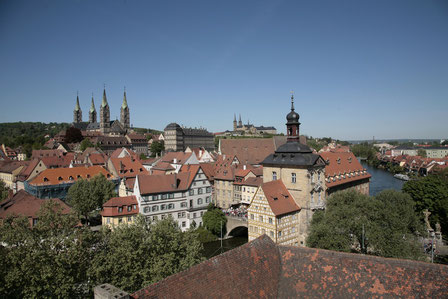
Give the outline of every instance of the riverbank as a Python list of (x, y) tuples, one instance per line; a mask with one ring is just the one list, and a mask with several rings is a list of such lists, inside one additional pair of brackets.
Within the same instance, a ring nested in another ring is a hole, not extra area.
[(370, 183), (370, 196), (374, 196), (380, 192), (387, 189), (391, 189), (401, 191), (403, 184), (404, 186), (404, 181), (394, 178), (394, 174), (391, 173), (386, 170), (369, 165), (366, 161), (360, 161), (361, 165), (372, 175)]

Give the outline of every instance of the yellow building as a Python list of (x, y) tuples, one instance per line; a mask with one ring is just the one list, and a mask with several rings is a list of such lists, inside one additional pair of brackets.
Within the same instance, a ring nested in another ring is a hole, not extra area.
[(123, 197), (116, 197), (112, 198), (103, 205), (103, 209), (101, 213), (102, 217), (102, 225), (113, 229), (113, 227), (124, 223), (129, 224), (134, 222), (139, 212), (138, 202), (135, 196), (127, 196)]
[[(276, 203), (281, 206), (287, 205), (287, 201), (293, 200), (300, 210), (289, 215), (283, 221), (289, 223), (284, 228), (278, 225), (269, 227), (276, 230), (273, 232), (277, 239), (272, 239), (278, 243), (293, 244), (304, 246), (308, 232), (312, 216), (315, 210), (325, 208), (325, 194), (326, 190), (325, 181), (325, 162), (322, 157), (314, 153), (307, 145), (300, 143), (299, 126), (299, 115), (294, 111), (293, 98), (292, 96), (291, 111), (287, 116), (287, 142), (266, 158), (261, 164), (263, 167), (263, 184), (261, 190), (266, 183), (277, 181), (289, 194), (284, 193), (283, 196), (277, 196)], [(263, 200), (261, 195), (256, 195), (252, 201), (249, 209), (249, 213), (254, 213), (254, 220), (249, 215), (248, 224), (255, 230), (259, 227), (263, 229), (256, 220), (257, 215), (253, 205), (257, 206), (256, 200)], [(288, 239), (278, 239), (279, 234), (283, 234), (284, 229), (294, 235), (294, 238)], [(271, 212), (277, 215), (276, 211)], [(251, 236), (255, 236), (254, 231)], [(251, 233), (249, 229), (249, 237)], [(256, 192), (259, 193), (260, 189)]]
[(276, 180), (270, 182), (264, 183), (256, 192), (251, 202), (248, 212), (248, 221), (249, 241), (256, 239), (261, 235), (266, 234), (276, 243), (286, 245), (293, 245), (298, 246), (300, 240), (298, 231), (299, 223), (298, 221), (300, 209), (287, 189), (281, 180)]

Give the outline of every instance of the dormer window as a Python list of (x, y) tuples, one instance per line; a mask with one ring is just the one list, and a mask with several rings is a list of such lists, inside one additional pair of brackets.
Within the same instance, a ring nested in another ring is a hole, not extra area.
[(44, 177), (43, 180), (44, 182), (48, 182), (50, 180), (46, 177)]
[(60, 175), (58, 178), (58, 181), (62, 181), (63, 179)]
[(88, 175), (85, 177), (90, 178), (91, 177), (90, 174), (86, 174)]
[(82, 178), (81, 175), (77, 175), (77, 178), (80, 179)]
[(110, 174), (107, 174), (107, 178), (110, 178)]
[(338, 156), (337, 163), (340, 164), (341, 160)]
[(69, 180), (73, 180), (74, 179), (73, 176), (69, 176)]

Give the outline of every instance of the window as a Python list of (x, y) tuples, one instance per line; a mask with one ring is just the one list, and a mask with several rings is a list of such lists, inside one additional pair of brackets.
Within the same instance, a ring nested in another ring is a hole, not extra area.
[[(144, 207), (144, 213), (148, 213), (150, 211), (150, 207)], [(153, 208), (154, 208), (154, 207), (153, 206)]]
[(203, 192), (202, 188), (198, 188), (198, 194), (202, 194)]
[(187, 207), (187, 203), (186, 202), (182, 202), (181, 204), (181, 208), (183, 208)]
[(182, 192), (182, 197), (185, 197), (186, 196), (186, 192)]
[(162, 199), (167, 199), (167, 194), (163, 194), (162, 197)]
[(310, 180), (312, 184), (314, 181), (314, 177), (312, 172), (310, 175)]
[(119, 218), (118, 222), (121, 223), (122, 223), (122, 220), (124, 219), (120, 218)]
[(168, 209), (174, 209), (174, 203), (170, 203), (169, 205), (168, 203)]
[(319, 192), (318, 195), (318, 203), (322, 202), (321, 201), (321, 192)]
[(259, 216), (259, 221), (262, 222), (263, 222), (263, 216)]
[(182, 227), (185, 228), (186, 226), (186, 222), (184, 220), (182, 223)]
[(137, 209), (137, 205), (134, 204), (133, 207), (134, 211), (135, 210)]
[(182, 218), (182, 214), (180, 211), (177, 215), (177, 218)]
[(282, 220), (281, 218), (278, 218), (278, 224), (281, 224)]
[(163, 204), (162, 204), (160, 208), (162, 210), (166, 210), (167, 209), (167, 205)]
[(276, 172), (272, 172), (272, 178), (273, 180), (277, 180), (277, 173)]
[(209, 203), (210, 201), (210, 196), (207, 196), (205, 200), (205, 203)]
[(292, 183), (296, 183), (296, 173), (292, 173), (291, 177), (291, 181)]
[(272, 239), (274, 236), (274, 232), (272, 231), (270, 231), (270, 235)]
[(200, 205), (203, 203), (203, 202), (202, 198), (198, 198), (197, 202), (199, 206)]
[(120, 214), (123, 210), (123, 208), (122, 207), (118, 207), (118, 211)]
[(106, 223), (109, 224), (110, 224), (110, 217), (107, 217)]
[(174, 193), (170, 193), (169, 195), (168, 193), (168, 198), (171, 199), (175, 198), (174, 197)]
[(132, 216), (128, 216), (127, 219), (128, 222), (132, 222)]
[[(33, 226), (37, 225), (38, 221), (38, 219), (37, 218), (33, 218)], [(108, 219), (109, 221), (109, 218)]]
[(58, 177), (58, 180), (61, 181), (64, 179), (62, 177)]
[(318, 172), (318, 181), (320, 181), (321, 174), (322, 173)]
[(296, 228), (294, 226), (292, 229), (292, 233), (295, 233), (296, 232)]
[(211, 187), (207, 187), (206, 190), (207, 193), (210, 193), (211, 191)]
[(243, 192), (247, 191), (246, 190), (244, 186), (243, 188)]
[(128, 212), (132, 211), (132, 206), (128, 206), (127, 209)]
[(269, 218), (269, 224), (272, 224), (273, 222), (273, 220), (270, 216)]
[(264, 233), (265, 235), (266, 231), (263, 227), (262, 232), (263, 235)]
[(157, 195), (153, 195), (152, 198), (152, 200), (155, 200), (153, 201), (157, 200)]
[(200, 213), (201, 218), (203, 216), (204, 212), (202, 210)]
[(189, 195), (194, 195), (194, 189), (190, 189), (192, 190), (189, 190)]
[(193, 213), (193, 218), (196, 218), (196, 213)]
[(282, 231), (278, 231), (278, 237), (281, 237), (282, 235)]
[(311, 204), (314, 204), (314, 197), (313, 199), (314, 196), (313, 195), (315, 194), (311, 193)]
[(254, 214), (250, 214), (251, 220), (254, 220)]
[(152, 212), (155, 212), (159, 210), (159, 208), (156, 204), (155, 206), (152, 206)]

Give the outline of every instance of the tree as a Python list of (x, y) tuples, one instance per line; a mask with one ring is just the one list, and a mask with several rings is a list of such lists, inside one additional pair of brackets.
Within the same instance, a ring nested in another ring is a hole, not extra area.
[(414, 204), (409, 196), (397, 191), (388, 190), (382, 192), (375, 197), (371, 197), (352, 191), (338, 192), (329, 197), (325, 211), (319, 211), (314, 214), (311, 222), (310, 231), (307, 241), (307, 245), (312, 247), (349, 252), (358, 252), (389, 257), (420, 259), (421, 255), (416, 238), (421, 229), (421, 224), (414, 211)]
[(86, 139), (83, 139), (80, 145), (80, 149), (81, 151), (85, 151), (88, 148), (92, 148), (96, 146), (91, 142), (89, 138), (84, 138)]
[(171, 217), (154, 223), (147, 223), (143, 217), (139, 216), (134, 224), (117, 226), (111, 231), (107, 229), (102, 231), (102, 241), (93, 260), (89, 273), (93, 280), (99, 283), (107, 282), (128, 292), (133, 292), (147, 285), (158, 281), (168, 276), (188, 268), (202, 261), (201, 253), (202, 245), (193, 232), (182, 232), (176, 223)]
[(139, 158), (141, 159), (139, 160), (145, 160), (146, 159), (146, 155), (143, 153), (141, 153)]
[(9, 188), (6, 185), (3, 180), (0, 180), (0, 202), (8, 197), (9, 192)]
[(101, 174), (96, 176), (90, 180), (84, 180), (80, 179), (74, 184), (69, 188), (68, 193), (69, 202), (77, 213), (85, 217), (86, 221), (89, 219), (89, 215), (93, 210), (100, 209), (105, 202), (115, 195), (114, 190), (116, 185), (112, 182), (108, 181), (105, 176)]
[(155, 157), (156, 155), (160, 155), (162, 151), (164, 151), (165, 150), (164, 143), (163, 141), (155, 141), (151, 144), (150, 149), (151, 153), (151, 157)]
[(38, 224), (32, 228), (27, 218), (23, 217), (14, 218), (9, 216), (0, 227), (0, 241), (8, 245), (4, 247), (0, 246), (0, 298), (53, 298), (57, 297), (61, 298), (88, 297), (89, 291), (87, 273), (92, 257), (92, 245), (97, 242), (95, 234), (89, 228), (76, 228), (78, 221), (74, 215), (62, 215), (60, 206), (49, 200), (42, 207), (38, 216)]
[(80, 132), (82, 131), (77, 128), (73, 127), (71, 127), (66, 130), (65, 141), (67, 143), (77, 143), (82, 141), (83, 139), (82, 133)]
[(423, 157), (427, 157), (427, 154), (425, 149), (418, 149), (417, 151), (417, 155)]
[(419, 216), (423, 218), (423, 211), (426, 209), (432, 213), (429, 219), (432, 227), (435, 228), (435, 223), (440, 222), (442, 232), (446, 234), (448, 231), (448, 176), (443, 172), (439, 174), (434, 174), (415, 180), (411, 180), (405, 183), (402, 188), (402, 191), (410, 195), (415, 203), (416, 210)]
[(204, 214), (202, 218), (203, 220), (204, 227), (216, 236), (221, 236), (221, 232), (223, 235), (226, 233), (225, 231), (227, 220), (227, 219), (225, 215), (221, 210), (222, 209), (217, 208), (212, 204), (210, 204), (207, 210)]

